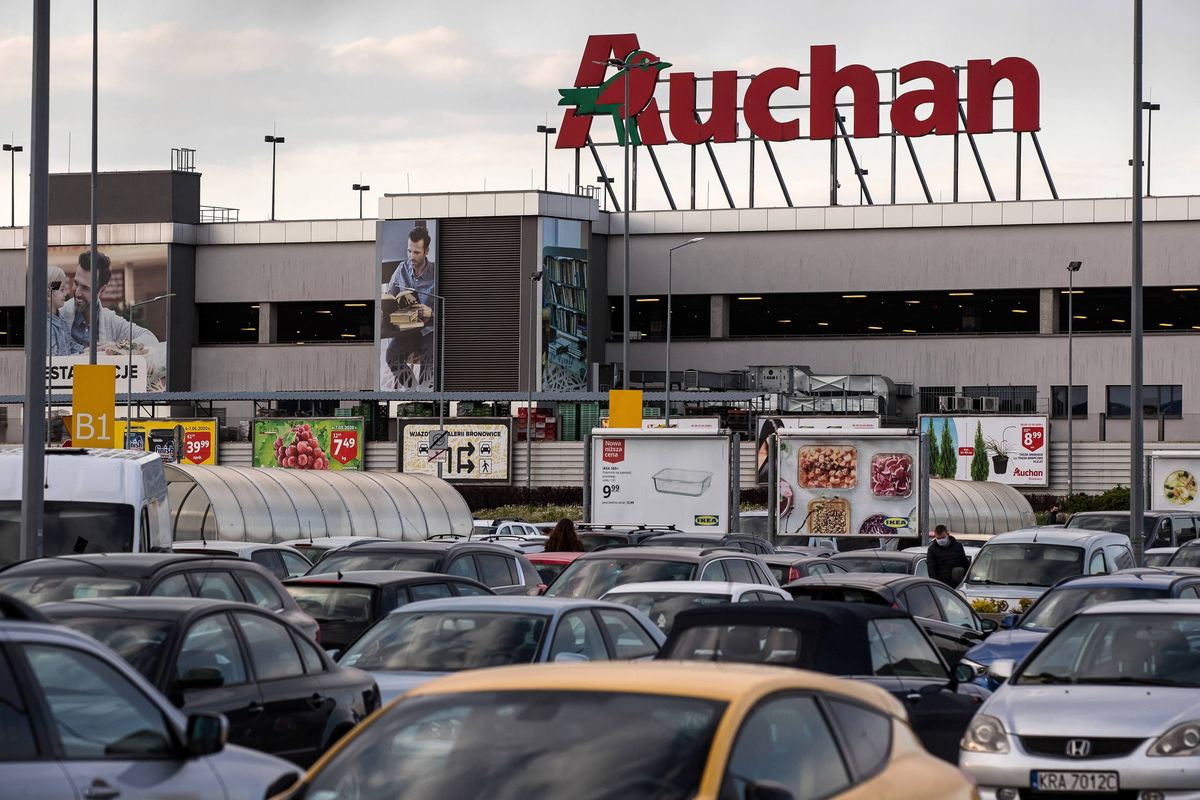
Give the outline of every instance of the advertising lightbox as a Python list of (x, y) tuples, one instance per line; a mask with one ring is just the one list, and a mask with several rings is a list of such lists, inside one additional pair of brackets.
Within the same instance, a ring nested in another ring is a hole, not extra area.
[(362, 418), (305, 418), (301, 419), (257, 418), (253, 422), (252, 451), (252, 466), (259, 467), (327, 471), (364, 470), (365, 451), (363, 439), (364, 423)]
[(757, 483), (766, 484), (768, 480), (768, 448), (767, 441), (771, 434), (784, 429), (821, 430), (831, 429), (838, 430), (871, 430), (880, 428), (880, 421), (878, 417), (851, 416), (777, 416), (773, 417), (759, 417), (757, 426), (756, 447), (757, 459), (756, 463)]
[(1197, 492), (1197, 479), (1200, 474), (1200, 451), (1161, 451), (1150, 454), (1150, 508), (1155, 510), (1190, 511), (1200, 511), (1200, 499)]
[(136, 419), (129, 423), (122, 419), (116, 421), (116, 432), (115, 441), (126, 449), (156, 452), (168, 463), (187, 463), (212, 466), (218, 464), (217, 423), (216, 419)]
[(437, 386), (436, 372), (438, 363), (439, 329), (442, 304), (438, 298), (439, 286), (437, 267), (437, 220), (387, 220), (377, 224), (377, 254), (379, 281), (376, 327), (379, 379), (377, 384), (380, 391), (434, 391)]
[(1047, 416), (942, 415), (920, 417), (919, 425), (930, 441), (930, 476), (950, 479), (999, 482), (1016, 487), (1046, 487), (1049, 481), (1049, 427)]
[[(405, 420), (401, 421), (398, 470), (402, 472), (438, 476), (440, 463), (440, 477), (451, 482), (477, 482), (508, 483), (511, 479), (511, 419), (458, 418), (446, 420), (441, 426), (437, 419)], [(445, 431), (445, 437), (435, 436), (438, 430)]]

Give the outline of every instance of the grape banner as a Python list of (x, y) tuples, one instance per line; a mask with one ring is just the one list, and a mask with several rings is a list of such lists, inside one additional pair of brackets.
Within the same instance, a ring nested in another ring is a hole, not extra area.
[(260, 418), (254, 420), (253, 445), (253, 466), (305, 470), (335, 471), (364, 469), (365, 454), (364, 433), (364, 422), (362, 418), (316, 418), (294, 419)]

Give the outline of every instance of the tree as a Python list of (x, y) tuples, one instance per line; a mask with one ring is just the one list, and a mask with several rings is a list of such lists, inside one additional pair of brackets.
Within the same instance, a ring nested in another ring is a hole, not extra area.
[(934, 419), (930, 416), (927, 420), (927, 435), (929, 459), (928, 470), (930, 475), (936, 477), (941, 477), (942, 473), (941, 458), (941, 453), (934, 427)]
[(951, 436), (950, 429), (951, 422), (950, 418), (944, 418), (940, 440), (940, 457), (941, 477), (953, 480), (956, 476), (958, 461)]
[(986, 481), (989, 476), (989, 468), (985, 443), (981, 428), (981, 424), (977, 422), (975, 438), (974, 439), (974, 453), (970, 467), (971, 479), (974, 481)]

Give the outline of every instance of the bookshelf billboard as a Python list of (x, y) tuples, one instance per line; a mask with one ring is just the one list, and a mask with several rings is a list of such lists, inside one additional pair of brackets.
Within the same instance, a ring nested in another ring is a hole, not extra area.
[(378, 389), (382, 391), (434, 391), (437, 386), (436, 372), (438, 361), (438, 327), (442, 308), (438, 298), (437, 245), (437, 220), (389, 220), (379, 222), (377, 229), (377, 261), (379, 265), (380, 291), (377, 312), (377, 335), (379, 362)]
[(542, 291), (540, 343), (540, 390), (545, 391), (579, 391), (588, 389), (588, 256), (587, 240), (590, 232), (586, 223), (575, 220), (544, 218), (542, 222), (541, 281)]

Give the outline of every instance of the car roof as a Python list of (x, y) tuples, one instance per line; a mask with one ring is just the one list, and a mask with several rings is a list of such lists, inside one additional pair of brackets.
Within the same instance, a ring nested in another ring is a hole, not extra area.
[(933, 580), (923, 576), (895, 573), (848, 572), (850, 573), (838, 573), (800, 578), (785, 585), (785, 589), (792, 586), (816, 586), (820, 585), (851, 586), (863, 588), (877, 588), (903, 582), (929, 582)]
[(451, 576), (440, 573), (421, 572), (417, 571), (360, 570), (355, 571), (312, 573), (283, 580), (284, 585), (324, 584), (367, 585), (375, 586), (414, 583), (441, 582), (452, 580), (476, 584), (474, 580), (460, 576)]
[[(579, 560), (589, 560), (605, 558), (621, 558), (686, 562), (698, 563), (709, 556), (710, 551), (683, 547), (655, 547), (636, 546), (609, 548), (584, 553)], [(732, 550), (728, 551), (722, 550), (720, 554), (742, 557), (749, 557), (753, 554)]]
[(531, 553), (525, 555), (532, 563), (562, 563), (566, 564), (572, 562), (584, 554), (584, 551), (541, 551), (543, 552)]
[(858, 626), (870, 620), (885, 618), (910, 618), (909, 613), (887, 606), (859, 603), (794, 600), (747, 603), (728, 603), (700, 606), (682, 611), (677, 615), (674, 631), (688, 625), (763, 624), (776, 624), (780, 625), (805, 623), (809, 625), (815, 622), (835, 627)]
[(190, 597), (115, 597), (65, 601), (42, 604), (39, 608), (47, 617), (56, 618), (87, 616), (138, 617), (155, 619), (174, 620), (205, 612), (225, 609), (242, 611), (257, 607), (233, 601)]
[[(464, 540), (440, 541), (423, 540), (419, 541), (371, 541), (356, 545), (344, 551), (348, 554), (372, 553), (435, 552), (443, 553), (455, 548), (460, 548), (469, 546), (509, 555), (514, 553), (513, 549), (477, 540)], [(331, 553), (330, 557), (341, 553)]]
[[(1081, 511), (1072, 513), (1072, 517), (1087, 516), (1128, 517), (1130, 512), (1110, 510), (1111, 511)], [(1171, 515), (1194, 516), (1193, 512), (1185, 511), (1178, 511), (1161, 509), (1159, 510), (1148, 510), (1143, 512), (1143, 516), (1162, 516)]]
[(778, 591), (779, 587), (756, 583), (709, 581), (653, 581), (647, 582), (621, 584), (608, 590), (605, 595), (624, 594), (643, 592), (659, 592), (685, 594), (694, 593), (710, 593), (731, 594), (739, 591), (752, 590), (767, 590)]
[[(0, 571), (0, 576), (47, 574), (76, 575), (81, 574), (106, 575), (117, 577), (145, 577), (174, 564), (193, 562), (197, 564), (206, 563), (221, 556), (207, 556), (200, 554), (153, 553), (119, 554), (98, 553), (94, 554), (72, 555), (42, 558), (12, 564)], [(224, 563), (238, 563), (231, 559), (224, 559)]]
[(864, 548), (836, 553), (828, 558), (832, 560), (840, 560), (852, 558), (866, 558), (901, 561), (911, 561), (925, 555), (924, 551), (919, 552), (905, 550), (901, 551), (887, 550), (876, 548)]
[(356, 536), (332, 536), (330, 537), (302, 537), (276, 543), (285, 545), (298, 547), (319, 546), (336, 546), (368, 541), (378, 541), (382, 542), (393, 541), (380, 537)]
[(512, 613), (528, 612), (533, 614), (550, 615), (576, 608), (593, 608), (597, 607), (628, 611), (628, 606), (593, 599), (576, 598), (511, 596), (493, 596), (440, 598), (409, 603), (392, 611), (391, 614), (432, 611), (466, 611)]
[(829, 555), (818, 555), (806, 554), (783, 551), (776, 551), (775, 553), (765, 554), (759, 554), (758, 557), (768, 564), (781, 565), (789, 565), (812, 561), (827, 562), (831, 559)]
[(1169, 567), (1163, 568), (1143, 568), (1100, 575), (1082, 575), (1065, 578), (1052, 588), (1056, 590), (1065, 586), (1087, 588), (1114, 588), (1146, 586), (1168, 588), (1177, 581), (1186, 578), (1195, 578), (1198, 573), (1175, 572)]
[(1169, 614), (1193, 616), (1200, 617), (1200, 600), (1170, 599), (1162, 598), (1112, 602), (1098, 604), (1084, 609), (1079, 614), (1113, 614), (1117, 615), (1132, 614)]
[(1038, 543), (1083, 546), (1107, 539), (1112, 543), (1129, 543), (1129, 537), (1123, 533), (1092, 531), (1085, 529), (1054, 527), (1042, 527), (1040, 528), (1029, 528), (996, 535), (984, 545), (984, 548), (995, 544), (1014, 543)]
[(171, 543), (172, 548), (224, 550), (232, 552), (240, 552), (264, 549), (281, 549), (296, 552), (291, 543), (275, 543), (220, 540), (178, 540)]

